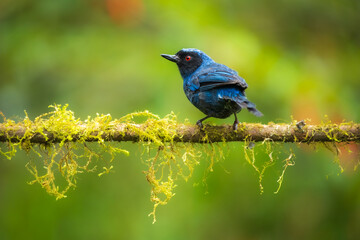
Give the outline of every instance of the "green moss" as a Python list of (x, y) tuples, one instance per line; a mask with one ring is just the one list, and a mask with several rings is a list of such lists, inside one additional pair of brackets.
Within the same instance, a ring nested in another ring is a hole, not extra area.
[[(97, 171), (99, 176), (110, 172), (113, 168), (111, 162), (121, 156), (128, 155), (127, 151), (118, 146), (122, 143), (107, 142), (102, 136), (109, 134), (110, 128), (118, 124), (124, 124), (126, 128), (139, 135), (139, 142), (143, 148), (143, 158), (148, 168), (144, 173), (151, 186), (150, 200), (154, 203), (153, 211), (149, 215), (153, 217), (153, 222), (156, 222), (156, 210), (159, 205), (166, 205), (175, 194), (176, 183), (180, 178), (186, 181), (191, 177), (196, 166), (200, 164), (200, 159), (203, 155), (208, 162), (203, 180), (204, 184), (208, 175), (212, 172), (214, 164), (224, 158), (223, 148), (228, 145), (225, 140), (221, 143), (211, 143), (205, 128), (205, 133), (201, 141), (209, 144), (200, 144), (176, 142), (173, 141), (178, 124), (175, 114), (172, 113), (162, 118), (147, 111), (132, 113), (121, 118), (113, 120), (110, 115), (103, 115), (97, 114), (95, 118), (88, 117), (84, 122), (76, 118), (73, 112), (67, 109), (68, 105), (50, 105), (52, 111), (37, 117), (32, 122), (26, 113), (23, 121), (17, 123), (4, 117), (4, 125), (9, 126), (19, 126), (27, 128), (24, 136), (16, 141), (9, 141), (6, 146), (9, 151), (0, 151), (6, 158), (11, 159), (15, 154), (17, 150), (21, 149), (33, 154), (38, 157), (30, 160), (26, 166), (34, 178), (29, 184), (37, 183), (49, 193), (59, 199), (66, 197), (69, 189), (76, 187), (78, 175), (84, 172)], [(265, 147), (264, 151), (270, 157), (260, 168), (255, 165), (255, 153), (254, 148), (245, 147), (244, 152), (246, 159), (259, 175), (260, 192), (263, 192), (262, 180), (266, 169), (274, 164), (272, 142), (266, 141), (259, 145)], [(47, 132), (56, 133), (54, 137), (59, 143), (35, 144), (30, 142), (30, 138), (35, 134), (40, 134), (48, 140)], [(280, 188), (286, 168), (291, 165), (287, 163), (278, 182)], [(96, 147), (90, 146), (93, 144), (85, 142), (86, 138), (97, 142)], [(96, 169), (100, 161), (105, 166), (100, 170)], [(238, 131), (246, 128), (246, 124), (240, 124)], [(142, 123), (141, 129), (137, 123)], [(104, 158), (107, 153), (110, 158)], [(223, 133), (218, 133), (220, 137)]]
[[(345, 151), (350, 151), (348, 143), (342, 143), (338, 138), (338, 134), (340, 133), (349, 137), (355, 137), (352, 135), (348, 135), (351, 134), (341, 129), (342, 126), (353, 126), (355, 123), (351, 121), (350, 122), (346, 122), (344, 121), (338, 124), (339, 123), (334, 123), (329, 119), (327, 115), (325, 115), (324, 118), (318, 126), (316, 131), (324, 132), (327, 137), (330, 141), (331, 142), (325, 142), (317, 144), (323, 147), (324, 147), (333, 153), (334, 157), (334, 161), (338, 166), (340, 170), (341, 173), (344, 172), (344, 166), (342, 166), (342, 164), (340, 160), (340, 153), (341, 155), (340, 147), (343, 147)], [(354, 170), (356, 170), (358, 165), (359, 165), (359, 159), (354, 165)], [(311, 136), (306, 136), (310, 143), (310, 141), (312, 136), (310, 135)]]
[[(29, 162), (25, 165), (34, 178), (29, 184), (38, 184), (57, 199), (65, 198), (69, 190), (76, 187), (78, 175), (85, 172), (97, 172), (99, 176), (109, 173), (113, 168), (112, 162), (116, 159), (129, 155), (129, 152), (121, 147), (121, 143), (108, 141), (105, 137), (115, 135), (113, 127), (119, 125), (125, 126), (124, 135), (127, 130), (136, 133), (139, 137), (138, 142), (143, 149), (142, 159), (148, 167), (144, 173), (151, 186), (150, 200), (155, 204), (150, 214), (156, 222), (156, 210), (159, 205), (166, 205), (175, 194), (174, 190), (179, 179), (189, 180), (202, 157), (209, 162), (203, 179), (205, 183), (208, 174), (212, 172), (215, 163), (225, 158), (223, 150), (229, 144), (224, 141), (219, 143), (210, 143), (206, 126), (201, 141), (208, 144), (175, 142), (174, 138), (177, 134), (178, 122), (174, 113), (169, 114), (162, 118), (147, 111), (131, 113), (119, 119), (114, 119), (109, 115), (98, 114), (93, 118), (89, 117), (84, 121), (76, 118), (73, 112), (67, 109), (69, 105), (50, 105), (52, 111), (30, 120), (26, 112), (24, 120), (17, 122), (6, 118), (0, 113), (3, 118), (2, 126), (26, 129), (22, 137), (15, 139), (8, 137), (8, 141), (0, 146), (0, 153), (8, 159), (13, 158), (18, 150), (25, 150), (29, 155)], [(294, 165), (295, 156), (292, 150), (287, 153), (284, 149), (284, 143), (276, 144), (267, 139), (261, 143), (250, 142), (250, 135), (244, 145), (244, 155), (246, 160), (255, 170), (259, 177), (260, 194), (264, 192), (263, 181), (266, 170), (280, 162), (281, 166), (277, 180), (278, 186), (274, 193), (278, 193), (282, 185), (287, 168)], [(35, 135), (39, 135), (48, 140), (50, 132), (56, 135), (50, 137), (55, 141), (49, 141), (45, 144), (34, 144), (29, 140)], [(330, 121), (319, 126), (335, 143), (337, 140), (336, 132), (329, 131)], [(238, 132), (245, 130), (247, 124), (239, 124)], [(310, 141), (313, 134), (309, 134), (306, 139)], [(256, 157), (257, 154), (265, 154), (260, 158)], [(293, 120), (292, 123), (295, 127), (297, 121)], [(339, 148), (334, 144), (337, 154)], [(85, 140), (90, 140), (96, 143), (90, 143)], [(214, 133), (221, 137), (222, 133)], [(260, 129), (263, 125), (257, 124)], [(338, 131), (340, 125), (336, 125)], [(9, 137), (11, 132), (7, 132)]]
[[(125, 150), (118, 146), (122, 143), (106, 142), (103, 136), (111, 134), (110, 128), (118, 124), (125, 124), (126, 128), (138, 134), (140, 143), (144, 149), (145, 162), (148, 166), (148, 170), (144, 172), (148, 181), (152, 186), (150, 199), (154, 204), (153, 210), (150, 214), (156, 222), (155, 213), (158, 205), (166, 205), (171, 198), (175, 195), (174, 190), (176, 186), (175, 182), (180, 177), (186, 181), (192, 176), (195, 166), (199, 164), (199, 159), (203, 152), (192, 144), (176, 143), (172, 140), (176, 134), (177, 122), (176, 117), (173, 113), (161, 118), (147, 111), (128, 114), (120, 119), (112, 120), (111, 115), (98, 115), (94, 118), (89, 117), (84, 121), (76, 118), (73, 112), (67, 109), (68, 105), (51, 105), (52, 111), (37, 117), (32, 122), (26, 113), (23, 121), (17, 123), (4, 117), (3, 124), (8, 127), (13, 126), (24, 127), (26, 130), (23, 136), (15, 141), (10, 140), (0, 150), (1, 154), (10, 159), (15, 156), (16, 152), (21, 149), (34, 154), (39, 159), (32, 159), (25, 165), (34, 178), (29, 184), (37, 183), (49, 193), (59, 199), (66, 197), (69, 189), (76, 187), (78, 175), (84, 172), (95, 171), (100, 161), (102, 165), (106, 165), (98, 173), (99, 177), (110, 172), (113, 168), (111, 162), (121, 156), (130, 154)], [(57, 143), (35, 144), (30, 142), (30, 138), (38, 133), (48, 140), (47, 132), (54, 133), (53, 139), (57, 139)], [(85, 142), (86, 138), (98, 142), (94, 148), (91, 143)], [(140, 118), (143, 127), (139, 128), (136, 124)], [(208, 152), (211, 157), (210, 169), (214, 161), (212, 155)], [(111, 157), (105, 158), (106, 153)]]
[[(69, 189), (76, 187), (77, 175), (86, 171), (93, 171), (96, 167), (96, 161), (102, 159), (102, 154), (106, 153), (110, 155), (109, 163), (120, 153), (127, 155), (127, 151), (113, 145), (113, 143), (105, 143), (101, 135), (111, 124), (111, 115), (98, 115), (94, 118), (88, 118), (84, 123), (75, 117), (73, 112), (67, 109), (67, 105), (63, 106), (59, 105), (51, 105), (52, 111), (37, 117), (32, 122), (25, 111), (25, 117), (23, 121), (17, 123), (4, 117), (4, 122), (5, 126), (20, 127), (24, 127), (26, 130), (23, 136), (15, 141), (9, 141), (7, 144), (8, 151), (1, 150), (2, 154), (10, 160), (19, 149), (35, 153), (43, 164), (39, 164), (37, 160), (29, 160), (26, 166), (29, 171), (34, 177), (30, 184), (38, 183), (50, 194), (55, 196), (58, 199), (64, 198)], [(30, 138), (36, 134), (41, 134), (45, 139), (49, 139), (45, 131), (55, 133), (54, 138), (58, 139), (60, 143), (35, 144), (30, 142)], [(84, 141), (90, 137), (100, 145), (100, 151), (92, 150)], [(113, 166), (104, 167), (104, 171), (98, 174), (101, 175), (109, 171)], [(98, 131), (99, 135), (93, 135), (92, 131)], [(74, 135), (77, 137), (77, 141), (72, 143)], [(85, 132), (84, 129), (90, 129)], [(59, 180), (61, 177), (63, 181)]]

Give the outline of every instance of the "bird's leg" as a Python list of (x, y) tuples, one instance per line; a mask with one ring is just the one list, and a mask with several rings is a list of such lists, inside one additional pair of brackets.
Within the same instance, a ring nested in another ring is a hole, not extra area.
[(211, 116), (207, 116), (197, 121), (196, 124), (201, 128), (199, 129), (203, 129), (203, 125), (202, 122)]
[(234, 113), (235, 119), (233, 126), (233, 130), (235, 130), (236, 131), (238, 127), (239, 122), (237, 117), (236, 113)]

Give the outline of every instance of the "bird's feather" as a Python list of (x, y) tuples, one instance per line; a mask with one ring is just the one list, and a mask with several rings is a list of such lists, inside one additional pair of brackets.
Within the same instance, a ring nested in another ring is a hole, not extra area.
[(258, 117), (260, 117), (264, 115), (259, 111), (256, 109), (256, 105), (248, 100), (245, 96), (239, 96), (235, 98), (228, 97), (224, 97), (224, 99), (229, 99), (227, 100), (235, 101), (242, 109), (246, 109), (254, 115)]
[(216, 64), (216, 66), (212, 66), (205, 68), (200, 72), (196, 75), (196, 79), (199, 84), (200, 90), (203, 91), (210, 90), (215, 88), (232, 86), (237, 88), (242, 91), (246, 89), (248, 86), (244, 79), (237, 75), (237, 73), (233, 70), (232, 70), (225, 66), (220, 64)]

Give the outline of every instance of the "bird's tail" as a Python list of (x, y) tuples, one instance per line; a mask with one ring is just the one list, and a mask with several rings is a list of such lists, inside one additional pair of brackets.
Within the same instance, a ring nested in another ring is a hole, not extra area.
[(248, 100), (248, 99), (244, 97), (244, 98), (239, 99), (237, 102), (241, 107), (241, 108), (246, 109), (244, 108), (248, 109), (249, 112), (258, 117), (264, 116), (263, 115), (260, 111), (256, 109), (256, 105)]

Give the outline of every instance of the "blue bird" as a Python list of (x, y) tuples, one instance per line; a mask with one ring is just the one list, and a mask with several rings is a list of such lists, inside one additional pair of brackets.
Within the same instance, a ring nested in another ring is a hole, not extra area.
[(236, 130), (239, 123), (236, 113), (240, 112), (244, 108), (256, 116), (261, 117), (262, 113), (256, 109), (255, 104), (249, 101), (246, 97), (244, 91), (248, 86), (244, 79), (239, 76), (237, 72), (224, 65), (217, 63), (203, 52), (197, 49), (190, 48), (186, 48), (181, 50), (174, 55), (161, 54), (162, 57), (176, 63), (183, 79), (183, 88), (186, 95), (191, 103), (207, 116), (197, 121), (197, 125), (202, 129), (203, 127), (202, 122), (207, 118), (212, 117), (224, 119), (234, 114), (235, 118), (233, 129)]

